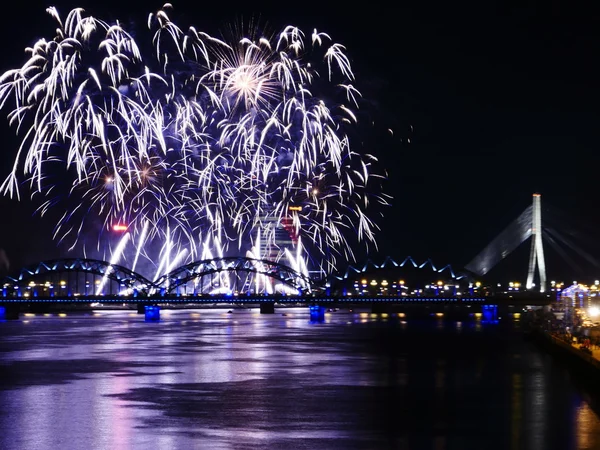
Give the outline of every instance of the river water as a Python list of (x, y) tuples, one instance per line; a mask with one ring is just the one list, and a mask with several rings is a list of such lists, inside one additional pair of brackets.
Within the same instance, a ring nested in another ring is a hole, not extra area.
[(145, 323), (143, 317), (128, 311), (23, 316), (17, 321), (0, 321), (0, 449), (170, 449), (430, 449), (434, 450), (503, 449), (600, 449), (600, 422), (594, 401), (561, 364), (521, 337), (520, 322), (508, 317), (496, 324), (483, 324), (479, 321), (403, 320), (391, 315), (340, 311), (328, 313), (324, 323), (310, 323), (307, 308), (279, 310), (273, 315), (260, 315), (257, 310), (194, 310), (162, 311), (159, 323)]

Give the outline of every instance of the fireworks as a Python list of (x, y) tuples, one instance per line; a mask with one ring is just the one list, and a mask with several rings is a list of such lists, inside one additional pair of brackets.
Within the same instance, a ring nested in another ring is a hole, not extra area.
[[(370, 173), (374, 157), (351, 150), (348, 132), (356, 121), (360, 92), (353, 86), (354, 76), (344, 47), (318, 31), (307, 34), (290, 25), (273, 37), (260, 36), (257, 32), (230, 42), (210, 36), (192, 27), (183, 32), (167, 15), (171, 5), (167, 5), (148, 19), (147, 42), (139, 40), (146, 34), (89, 16), (81, 9), (72, 10), (64, 21), (54, 7), (47, 10), (58, 24), (56, 35), (51, 41), (42, 39), (26, 50), (29, 58), (21, 68), (10, 70), (0, 77), (0, 100), (2, 108), (10, 108), (9, 120), (23, 137), (11, 172), (0, 187), (4, 194), (19, 197), (24, 184), (34, 197), (42, 198), (39, 209), (42, 215), (68, 197), (69, 206), (56, 226), (56, 238), (78, 244), (87, 221), (101, 220), (106, 231), (116, 224), (127, 224), (127, 238), (136, 250), (129, 258), (136, 263), (140, 254), (155, 263), (158, 277), (174, 264), (217, 256), (236, 255), (282, 258), (304, 273), (309, 265), (328, 273), (339, 256), (351, 260), (353, 243), (374, 243), (377, 226), (367, 215), (371, 203), (386, 204), (376, 175)], [(287, 251), (278, 244), (277, 233), (284, 229), (297, 249)], [(152, 242), (160, 242), (160, 256), (147, 252)]]

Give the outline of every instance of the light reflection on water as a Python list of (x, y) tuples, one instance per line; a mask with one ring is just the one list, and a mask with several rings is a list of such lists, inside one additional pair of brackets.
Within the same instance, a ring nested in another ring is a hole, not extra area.
[(341, 311), (326, 313), (324, 323), (310, 323), (307, 309), (287, 309), (272, 315), (259, 315), (256, 310), (211, 311), (201, 310), (161, 311), (162, 321), (150, 324), (128, 311), (98, 311), (93, 314), (31, 315), (19, 321), (0, 322), (0, 449), (126, 449), (133, 448), (174, 449), (205, 448), (216, 449), (291, 448), (356, 449), (387, 448), (547, 450), (600, 449), (600, 419), (582, 392), (572, 384), (566, 370), (521, 337), (510, 322), (489, 326), (477, 320), (457, 322), (436, 317), (424, 322), (396, 315)]

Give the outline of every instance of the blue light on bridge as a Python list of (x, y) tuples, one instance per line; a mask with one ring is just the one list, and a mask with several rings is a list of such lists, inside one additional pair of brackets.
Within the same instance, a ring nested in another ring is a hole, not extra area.
[(155, 322), (160, 320), (160, 307), (158, 306), (145, 306), (145, 321), (150, 322)]
[(1, 306), (0, 307), (0, 320), (5, 320), (6, 318), (6, 308)]
[(310, 315), (310, 321), (313, 322), (319, 322), (319, 323), (324, 321), (325, 311), (326, 308), (324, 306), (316, 305), (312, 305), (309, 307)]
[(498, 321), (497, 305), (482, 305), (483, 321), (483, 322), (490, 323), (497, 323)]

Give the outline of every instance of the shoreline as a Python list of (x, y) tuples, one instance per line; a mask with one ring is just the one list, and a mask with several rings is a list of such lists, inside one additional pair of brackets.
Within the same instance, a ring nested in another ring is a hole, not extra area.
[(531, 340), (545, 351), (550, 356), (558, 361), (566, 370), (577, 378), (585, 389), (595, 396), (600, 396), (600, 384), (598, 381), (600, 374), (600, 350), (595, 350), (591, 354), (557, 337), (553, 336), (546, 331), (532, 327), (530, 330), (525, 332), (524, 337)]

